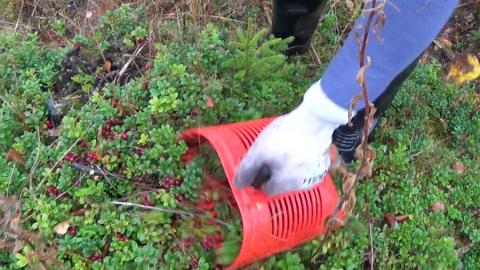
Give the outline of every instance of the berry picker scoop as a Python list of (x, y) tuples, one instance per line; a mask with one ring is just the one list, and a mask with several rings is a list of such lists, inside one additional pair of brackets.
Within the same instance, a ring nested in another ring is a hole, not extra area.
[(263, 128), (269, 124), (274, 118), (207, 127), (190, 129), (184, 132), (180, 137), (190, 148), (183, 158), (186, 163), (197, 155), (196, 150), (200, 144), (206, 143), (211, 145), (216, 152), (222, 165), (234, 198), (241, 216), (243, 233), (240, 250), (235, 260), (227, 269), (236, 269), (280, 252), (285, 251), (314, 238), (326, 231), (325, 222), (327, 218), (333, 214), (339, 198), (330, 174), (326, 174), (321, 181), (309, 190), (290, 192), (275, 196), (268, 196), (264, 193), (252, 188), (236, 189), (233, 182), (236, 170), (240, 161)]

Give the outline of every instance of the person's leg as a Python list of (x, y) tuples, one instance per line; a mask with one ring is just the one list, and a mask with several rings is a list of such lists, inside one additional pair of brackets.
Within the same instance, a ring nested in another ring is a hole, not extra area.
[(273, 13), (271, 33), (278, 38), (287, 38), (293, 35), (294, 39), (290, 44), (288, 49), (286, 52), (287, 55), (306, 52), (310, 45), (311, 38), (316, 28), (323, 8), (326, 1), (324, 0), (273, 0)]

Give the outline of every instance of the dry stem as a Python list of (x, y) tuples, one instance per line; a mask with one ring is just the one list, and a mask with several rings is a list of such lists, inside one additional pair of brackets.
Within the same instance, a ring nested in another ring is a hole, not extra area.
[[(353, 99), (350, 110), (354, 109), (359, 100), (363, 97), (365, 105), (365, 111), (363, 131), (361, 143), (357, 150), (357, 157), (361, 159), (359, 167), (355, 173), (350, 172), (341, 166), (341, 173), (343, 170), (343, 183), (342, 187), (343, 195), (338, 203), (333, 215), (326, 220), (327, 231), (322, 241), (321, 246), (328, 240), (329, 236), (345, 224), (355, 205), (356, 199), (355, 193), (358, 182), (362, 179), (371, 175), (372, 168), (375, 157), (374, 151), (368, 144), (368, 138), (372, 125), (376, 110), (373, 104), (369, 100), (367, 83), (365, 77), (365, 73), (372, 60), (366, 55), (366, 47), (368, 42), (369, 34), (375, 14), (383, 12), (376, 5), (376, 0), (371, 0), (371, 9), (368, 9), (369, 14), (360, 45), (359, 52), (359, 71), (357, 75), (357, 81), (361, 86), (361, 93)], [(367, 209), (369, 226), (369, 239), (370, 245), (369, 258), (371, 270), (374, 268), (374, 253), (372, 233), (372, 223), (369, 209)], [(338, 216), (341, 209), (345, 215), (342, 221)], [(385, 22), (377, 19), (377, 23), (382, 27)], [(373, 26), (378, 28), (378, 25)], [(348, 113), (351, 115), (351, 111)]]

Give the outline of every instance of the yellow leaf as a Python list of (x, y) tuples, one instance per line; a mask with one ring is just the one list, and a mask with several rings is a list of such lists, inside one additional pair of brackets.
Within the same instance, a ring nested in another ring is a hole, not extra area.
[(472, 54), (466, 53), (456, 56), (455, 58), (449, 67), (447, 77), (446, 77), (448, 81), (453, 83), (457, 85), (461, 85), (469, 81), (472, 81), (480, 77), (480, 64), (478, 58)]
[(66, 234), (70, 225), (71, 224), (67, 221), (65, 221), (58, 224), (54, 227), (55, 232), (60, 235), (62, 235)]

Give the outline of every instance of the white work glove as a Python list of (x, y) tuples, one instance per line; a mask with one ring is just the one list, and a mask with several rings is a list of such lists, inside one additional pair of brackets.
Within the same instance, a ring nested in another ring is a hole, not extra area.
[(237, 188), (243, 188), (250, 186), (262, 189), (267, 195), (276, 195), (284, 192), (307, 189), (318, 183), (328, 171), (330, 164), (330, 147), (334, 130), (339, 126), (348, 122), (348, 111), (338, 106), (325, 95), (321, 87), (321, 80), (311, 86), (305, 94), (303, 101), (298, 107), (291, 112), (276, 119), (261, 132), (239, 165), (234, 183)]

